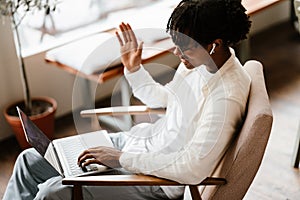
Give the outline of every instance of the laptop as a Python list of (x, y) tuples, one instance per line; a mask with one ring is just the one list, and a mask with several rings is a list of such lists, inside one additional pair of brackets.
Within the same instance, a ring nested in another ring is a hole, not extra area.
[(103, 130), (62, 138), (51, 141), (29, 118), (18, 106), (17, 109), (21, 122), (25, 135), (27, 142), (41, 154), (58, 172), (62, 177), (75, 177), (89, 175), (108, 171), (112, 169), (100, 164), (91, 164), (84, 168), (77, 165), (77, 160), (79, 155), (86, 149), (95, 147), (100, 146), (104, 146), (113, 147), (113, 144), (110, 139), (108, 135), (107, 131)]

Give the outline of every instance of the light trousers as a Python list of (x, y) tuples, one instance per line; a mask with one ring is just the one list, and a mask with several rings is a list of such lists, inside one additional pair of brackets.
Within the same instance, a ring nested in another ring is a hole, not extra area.
[[(72, 198), (72, 187), (70, 186), (62, 185), (62, 178), (59, 174), (36, 150), (32, 148), (23, 151), (17, 158), (12, 175), (6, 189), (3, 200), (14, 200), (51, 199), (59, 199), (66, 200)], [(83, 193), (84, 199), (115, 200), (148, 200), (168, 199), (168, 198), (159, 186), (87, 186), (83, 188)], [(106, 174), (128, 174), (130, 173), (122, 170), (114, 170), (113, 172), (109, 172)]]

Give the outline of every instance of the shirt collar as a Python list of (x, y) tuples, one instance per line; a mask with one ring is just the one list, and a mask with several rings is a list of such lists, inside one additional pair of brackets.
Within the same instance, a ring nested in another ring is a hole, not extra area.
[(241, 64), (237, 58), (236, 58), (234, 49), (230, 48), (230, 50), (231, 56), (229, 58), (222, 66), (208, 81), (206, 86), (204, 87), (208, 87), (212, 88), (225, 73), (230, 70), (234, 67), (237, 66), (241, 66)]

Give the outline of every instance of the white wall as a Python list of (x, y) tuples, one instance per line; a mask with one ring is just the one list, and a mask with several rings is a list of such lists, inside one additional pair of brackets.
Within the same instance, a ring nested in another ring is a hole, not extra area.
[[(72, 108), (72, 93), (74, 80), (74, 76), (44, 61), (44, 52), (25, 58), (26, 69), (29, 77), (29, 82), (33, 96), (49, 96), (55, 98), (58, 103), (58, 108), (56, 116), (58, 117), (71, 112)], [(23, 98), (22, 90), (17, 59), (13, 43), (13, 40), (10, 28), (8, 23), (0, 24), (0, 93), (0, 140), (9, 136), (12, 135), (12, 131), (8, 126), (2, 114), (5, 107), (12, 102)], [(288, 19), (289, 15), (289, 1), (283, 1), (283, 2), (275, 6), (252, 17), (253, 23), (252, 34), (256, 33), (275, 24)], [(116, 79), (104, 83), (96, 94), (98, 100), (109, 95), (113, 88), (115, 87)], [(166, 63), (172, 61), (170, 57), (162, 61)], [(173, 61), (172, 66), (177, 62)]]
[(3, 114), (4, 107), (14, 101), (18, 100), (22, 98), (22, 93), (21, 95), (22, 87), (19, 72), (18, 62), (14, 46), (12, 34), (10, 27), (10, 23), (7, 19), (3, 24), (0, 23), (0, 78), (0, 112), (1, 110), (0, 119), (0, 139), (9, 136), (11, 132), (4, 118)]

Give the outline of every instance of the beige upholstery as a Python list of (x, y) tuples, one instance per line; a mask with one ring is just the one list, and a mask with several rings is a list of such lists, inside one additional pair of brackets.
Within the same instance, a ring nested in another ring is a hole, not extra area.
[(268, 140), (270, 133), (273, 119), (265, 84), (262, 65), (256, 61), (248, 61), (244, 66), (251, 77), (252, 81), (248, 103), (248, 108), (246, 118), (240, 133), (237, 138), (227, 151), (223, 161), (223, 165), (219, 173), (219, 177), (223, 177), (227, 180), (227, 184), (216, 188), (210, 187), (206, 187), (202, 195), (203, 199), (238, 200), (242, 199), (246, 193), (254, 178), (261, 163)]
[(298, 20), (297, 27), (300, 34), (300, 0), (294, 0), (293, 4), (294, 3), (295, 14), (297, 17)]
[[(219, 185), (217, 186), (206, 186), (201, 195), (203, 199), (238, 200), (242, 199), (246, 193), (254, 178), (261, 163), (271, 130), (272, 124), (272, 113), (265, 85), (262, 64), (256, 61), (248, 61), (244, 67), (249, 73), (252, 80), (248, 103), (246, 118), (242, 127), (241, 131), (237, 130), (237, 136), (223, 158), (222, 163), (218, 169), (218, 177), (225, 178), (227, 183), (222, 179), (217, 182), (217, 179), (213, 179), (213, 182), (204, 181), (199, 185)], [(167, 185), (174, 185), (179, 183), (168, 181), (164, 179), (149, 179), (147, 175), (142, 182), (143, 176), (127, 177), (120, 177), (120, 180), (114, 175), (113, 181), (107, 181), (107, 175), (104, 179), (99, 176), (95, 178), (84, 178), (64, 179), (62, 184), (75, 185), (74, 193), (74, 197), (80, 199), (81, 187), (83, 185)], [(192, 199), (201, 199), (201, 198), (195, 185), (190, 187), (194, 195)], [(183, 199), (189, 199), (189, 194), (186, 194)], [(216, 173), (212, 176), (216, 177)], [(131, 177), (133, 181), (129, 181)], [(139, 181), (135, 181), (137, 177)]]

